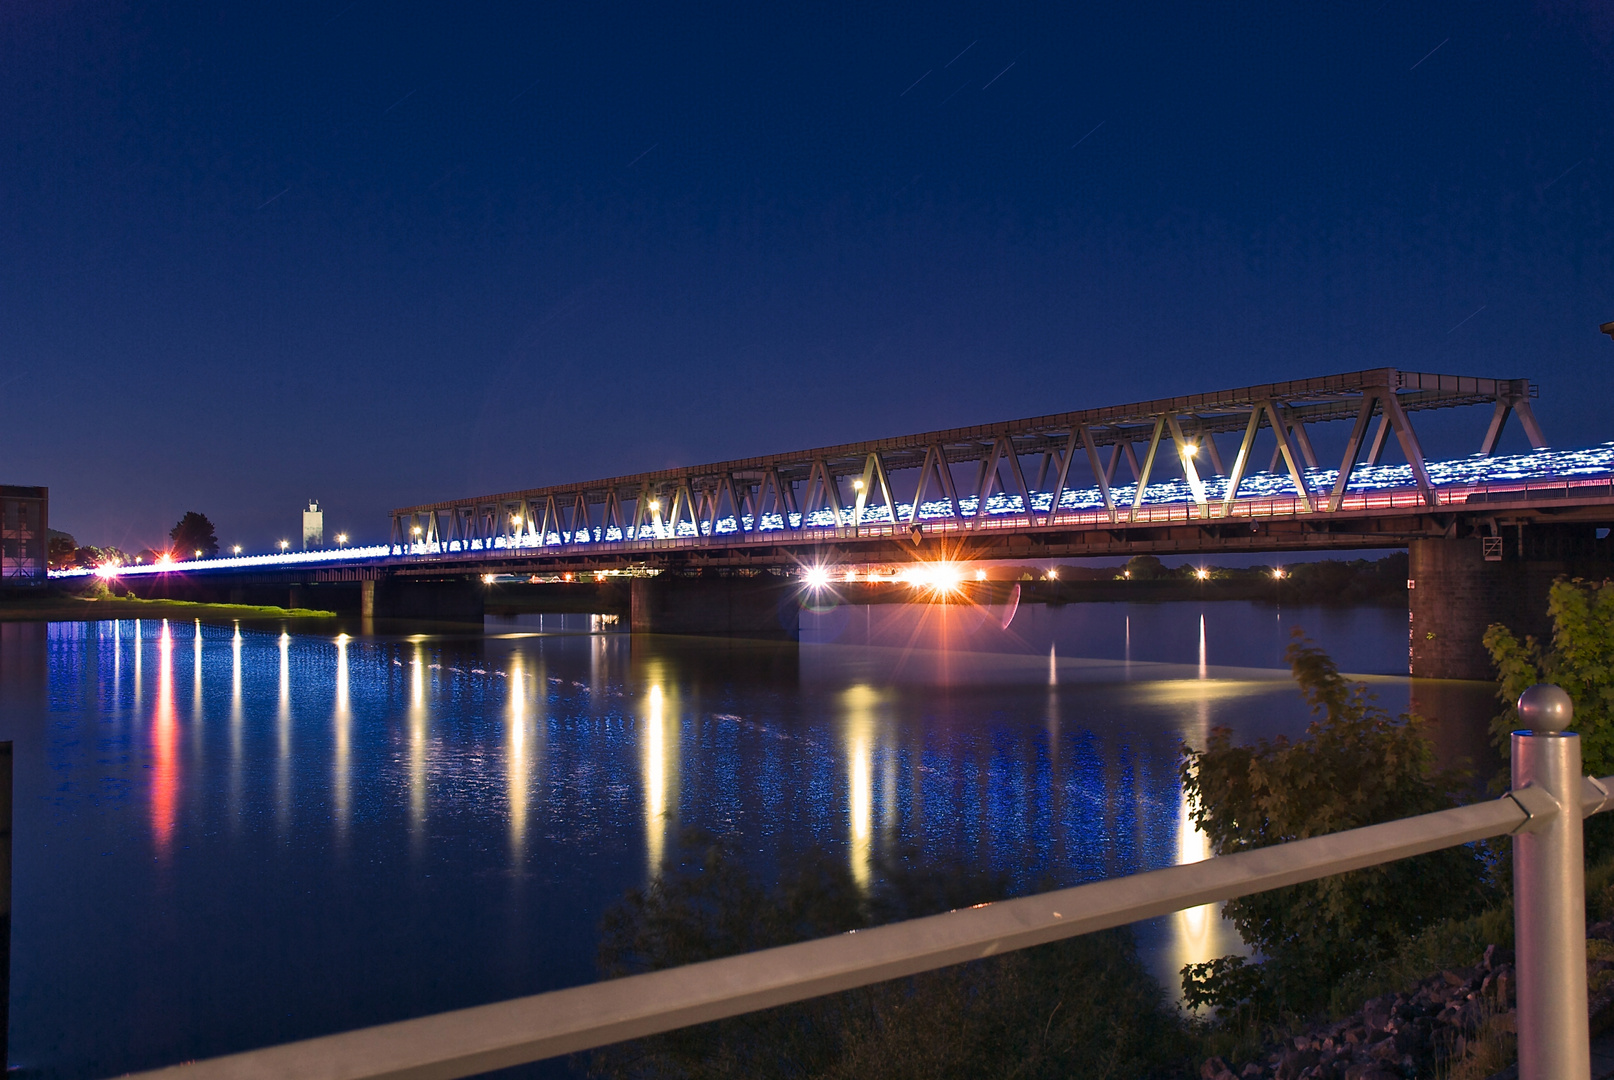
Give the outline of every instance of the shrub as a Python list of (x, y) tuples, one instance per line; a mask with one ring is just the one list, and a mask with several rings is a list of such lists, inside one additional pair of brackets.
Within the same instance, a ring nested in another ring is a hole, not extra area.
[(1528, 636), (1522, 643), (1504, 624), (1491, 624), (1482, 639), (1497, 668), (1503, 711), (1493, 720), (1492, 731), (1497, 745), (1506, 755), (1510, 732), (1520, 725), (1515, 703), (1524, 689), (1541, 681), (1552, 682), (1562, 687), (1573, 700), (1574, 714), (1572, 729), (1580, 734), (1584, 769), (1596, 777), (1614, 773), (1614, 583), (1559, 579), (1550, 587), (1548, 612), (1554, 624), (1550, 649)]
[[(1234, 746), (1227, 728), (1214, 729), (1204, 750), (1186, 747), (1181, 776), (1194, 818), (1217, 854), (1230, 854), (1455, 806), (1461, 776), (1435, 770), (1432, 748), (1417, 717), (1392, 718), (1363, 686), (1348, 684), (1331, 658), (1297, 631), (1285, 654), (1302, 694), (1322, 719), (1313, 722), (1302, 740), (1263, 740), (1253, 746)], [(1232, 956), (1183, 969), (1185, 1000), (1266, 1014), (1278, 1009), (1303, 1013), (1327, 1002), (1330, 988), (1346, 973), (1390, 956), (1405, 939), (1434, 923), (1476, 909), (1484, 898), (1485, 863), (1478, 848), (1450, 849), (1233, 900), (1225, 908), (1244, 940), (1266, 958), (1258, 966)]]

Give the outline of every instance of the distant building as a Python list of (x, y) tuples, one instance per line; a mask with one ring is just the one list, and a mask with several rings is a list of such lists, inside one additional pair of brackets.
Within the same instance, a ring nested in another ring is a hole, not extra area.
[(302, 514), (302, 545), (304, 550), (323, 548), (323, 515), (316, 500), (311, 500), (307, 508)]
[(0, 586), (32, 586), (45, 584), (48, 579), (48, 488), (0, 485)]

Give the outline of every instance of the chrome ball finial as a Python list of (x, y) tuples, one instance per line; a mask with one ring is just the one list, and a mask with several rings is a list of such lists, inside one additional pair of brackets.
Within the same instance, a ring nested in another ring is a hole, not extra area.
[(1553, 684), (1542, 683), (1529, 687), (1520, 695), (1517, 705), (1519, 716), (1529, 730), (1536, 733), (1558, 732), (1567, 728), (1572, 721), (1572, 702), (1570, 696), (1561, 688)]

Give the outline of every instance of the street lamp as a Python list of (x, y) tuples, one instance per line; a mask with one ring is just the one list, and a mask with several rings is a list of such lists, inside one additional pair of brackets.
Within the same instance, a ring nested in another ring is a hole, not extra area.
[(233, 546), (232, 551), (233, 554), (238, 556), (242, 554), (243, 549), (242, 545), (237, 544)]
[(285, 552), (289, 547), (289, 541), (284, 539), (279, 541), (279, 546), (282, 552)]
[(344, 546), (348, 540), (347, 534), (343, 533), (339, 533), (336, 538), (339, 547)]

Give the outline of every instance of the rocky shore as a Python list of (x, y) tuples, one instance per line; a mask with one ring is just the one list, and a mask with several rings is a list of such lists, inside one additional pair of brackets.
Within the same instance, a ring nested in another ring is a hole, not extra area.
[[(1316, 1025), (1263, 1048), (1259, 1057), (1231, 1063), (1220, 1058), (1207, 1059), (1199, 1070), (1202, 1080), (1410, 1080), (1453, 1074), (1459, 1066), (1480, 1066), (1482, 1053), (1494, 1055), (1515, 1030), (1515, 981), (1512, 953), (1492, 944), (1477, 965), (1432, 974), (1411, 991), (1372, 998), (1358, 1012), (1337, 1021)], [(1594, 1035), (1614, 1022), (1614, 922), (1602, 922), (1588, 930), (1589, 1011)], [(1510, 1075), (1510, 1070), (1491, 1074), (1498, 1080)]]

